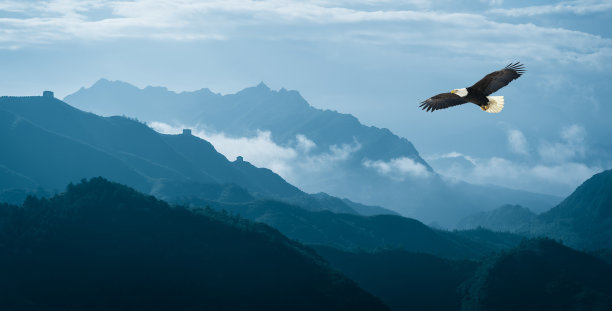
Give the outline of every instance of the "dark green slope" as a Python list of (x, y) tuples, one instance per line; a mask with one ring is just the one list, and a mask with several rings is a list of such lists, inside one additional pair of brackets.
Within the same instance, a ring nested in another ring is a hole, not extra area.
[(381, 302), (338, 273), (333, 273), (313, 251), (284, 237), (274, 229), (207, 210), (201, 210), (195, 213), (180, 207), (171, 207), (162, 201), (100, 178), (68, 187), (67, 193), (48, 199), (28, 198), (21, 207), (0, 204), (0, 309), (7, 310), (387, 310)]
[(489, 232), (450, 232), (433, 229), (416, 220), (399, 216), (389, 215), (380, 215), (367, 217), (349, 214), (340, 214), (327, 211), (309, 211), (287, 203), (270, 200), (259, 200), (248, 202), (230, 204), (196, 199), (192, 197), (185, 197), (181, 203), (188, 204), (192, 206), (208, 206), (218, 209), (225, 210), (251, 220), (267, 224), (277, 229), (287, 236), (303, 243), (327, 245), (343, 249), (353, 250), (357, 249), (372, 250), (388, 248), (398, 248), (414, 252), (428, 253), (447, 258), (477, 258), (487, 255), (492, 252), (512, 247), (518, 244), (521, 238), (514, 235)]
[(459, 285), (470, 277), (477, 267), (478, 263), (470, 261), (453, 261), (439, 258), (428, 254), (412, 253), (400, 250), (391, 250), (376, 252), (348, 252), (324, 246), (315, 246), (316, 251), (335, 268), (355, 281), (363, 288), (379, 297), (393, 310), (459, 310), (461, 305), (461, 296), (457, 289)]
[(544, 234), (562, 240), (570, 246), (582, 249), (612, 248), (612, 170), (608, 170), (593, 176), (581, 185), (568, 197), (556, 207), (538, 217), (543, 224), (535, 230), (535, 234)]
[(547, 239), (535, 239), (526, 241), (517, 248), (493, 257), (483, 264), (471, 279), (462, 285), (463, 299), (462, 310), (612, 310), (612, 267), (602, 261), (584, 253), (579, 252)]

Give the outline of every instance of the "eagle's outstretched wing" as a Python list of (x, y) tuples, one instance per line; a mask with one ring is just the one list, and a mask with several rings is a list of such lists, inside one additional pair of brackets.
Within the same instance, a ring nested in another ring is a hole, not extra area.
[(461, 105), (468, 102), (456, 94), (450, 93), (441, 93), (430, 98), (422, 102), (420, 106), (423, 110), (430, 111), (447, 108), (453, 106)]
[(487, 96), (495, 92), (508, 84), (513, 80), (518, 78), (525, 72), (524, 65), (519, 62), (515, 62), (517, 63), (512, 63), (506, 66), (504, 69), (493, 72), (487, 75), (479, 81), (472, 86), (471, 88)]

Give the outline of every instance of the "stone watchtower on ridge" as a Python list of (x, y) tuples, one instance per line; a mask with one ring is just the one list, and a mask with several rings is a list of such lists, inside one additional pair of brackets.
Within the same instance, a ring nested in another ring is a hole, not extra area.
[(54, 98), (54, 93), (51, 91), (43, 91), (43, 97), (46, 98)]

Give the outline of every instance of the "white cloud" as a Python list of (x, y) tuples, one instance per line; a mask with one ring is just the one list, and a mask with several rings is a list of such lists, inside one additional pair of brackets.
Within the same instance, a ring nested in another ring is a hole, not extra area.
[(316, 179), (317, 174), (329, 175), (335, 166), (348, 160), (362, 146), (356, 141), (349, 144), (333, 145), (326, 151), (313, 154), (312, 152), (317, 145), (305, 136), (300, 134), (296, 135), (295, 145), (289, 146), (282, 146), (275, 143), (269, 131), (257, 131), (257, 135), (253, 137), (232, 137), (222, 133), (212, 133), (201, 129), (197, 126), (193, 127), (187, 126), (174, 126), (160, 122), (152, 122), (148, 125), (158, 132), (166, 134), (180, 134), (184, 128), (192, 128), (192, 134), (210, 142), (216, 150), (232, 161), (238, 156), (243, 156), (244, 160), (249, 162), (256, 166), (268, 168), (290, 182), (299, 186), (307, 179)]
[[(280, 146), (273, 141), (269, 131), (257, 131), (256, 137), (231, 137), (227, 136), (223, 133), (210, 133), (196, 128), (191, 131), (196, 136), (208, 141), (222, 154), (232, 161), (238, 156), (243, 156), (245, 160), (259, 167), (263, 167), (268, 168), (282, 176), (291, 176), (293, 172), (293, 166), (290, 164), (298, 158), (298, 152), (292, 148)], [(155, 130), (161, 133), (168, 134), (176, 134), (181, 133), (183, 128), (191, 128), (184, 126), (175, 127), (161, 122), (151, 122), (149, 125)]]
[(401, 157), (387, 161), (375, 160), (377, 161), (365, 160), (362, 164), (368, 168), (375, 169), (379, 174), (387, 176), (395, 180), (402, 181), (409, 177), (426, 177), (430, 176), (430, 173), (424, 165), (416, 162), (412, 159), (405, 157)]
[(515, 129), (510, 129), (507, 133), (508, 144), (512, 152), (523, 155), (528, 155), (528, 148), (527, 141), (523, 133), (519, 130)]
[[(123, 38), (141, 38), (170, 41), (227, 40), (246, 37), (266, 40), (290, 37), (297, 40), (328, 41), (349, 40), (353, 42), (391, 45), (400, 50), (403, 46), (423, 47), (460, 54), (511, 59), (528, 57), (570, 63), (577, 62), (595, 67), (605, 61), (609, 63), (612, 58), (612, 40), (582, 32), (558, 28), (551, 28), (527, 24), (500, 23), (482, 14), (439, 10), (433, 10), (423, 1), (403, 1), (413, 9), (392, 5), (390, 1), (359, 1), (358, 4), (375, 5), (375, 10), (360, 8), (345, 1), (301, 1), (279, 0), (255, 1), (240, 0), (208, 1), (185, 0), (179, 1), (152, 0), (118, 1), (91, 0), (86, 1), (53, 0), (49, 1), (34, 1), (27, 5), (12, 1), (0, 2), (0, 9), (23, 12), (25, 17), (0, 18), (0, 48), (21, 48), (33, 45), (73, 40), (87, 41)], [(571, 2), (568, 6), (580, 12), (605, 7), (610, 3)], [(108, 14), (99, 20), (90, 18), (98, 10), (108, 10)]]
[(481, 0), (479, 1), (488, 4), (492, 6), (499, 6), (503, 4), (503, 0)]
[(470, 159), (474, 166), (449, 165), (445, 166), (439, 166), (435, 159), (428, 157), (429, 162), (437, 172), (450, 180), (461, 180), (476, 184), (493, 184), (509, 188), (556, 195), (561, 197), (569, 195), (574, 189), (588, 178), (604, 169), (598, 165), (590, 166), (586, 164), (572, 161), (559, 163), (545, 164), (533, 164), (515, 161), (499, 157), (485, 158), (475, 158), (457, 153), (457, 158)]
[(612, 10), (612, 2), (606, 0), (602, 1), (582, 0), (576, 1), (563, 1), (555, 4), (545, 5), (531, 6), (519, 8), (501, 9), (494, 9), (489, 12), (515, 17), (544, 15), (553, 14), (568, 13), (580, 15), (592, 14), (593, 13), (604, 12)]
[(581, 126), (576, 124), (563, 128), (560, 133), (561, 141), (553, 142), (543, 142), (539, 147), (538, 152), (542, 160), (549, 162), (559, 163), (569, 161), (576, 160), (584, 157), (586, 153), (587, 149), (585, 141), (587, 135), (586, 130)]
[(304, 153), (309, 153), (312, 149), (316, 148), (316, 144), (311, 140), (306, 137), (305, 135), (300, 134), (296, 135), (297, 143), (297, 144), (296, 148)]
[[(553, 142), (547, 141), (541, 142), (538, 148), (537, 158), (529, 156), (527, 143), (523, 133), (517, 130), (509, 130), (508, 135), (508, 144), (514, 152), (527, 156), (517, 160), (512, 160), (501, 157), (479, 158), (465, 155), (457, 152), (427, 157), (428, 161), (436, 171), (446, 177), (478, 184), (494, 184), (510, 188), (552, 194), (560, 196), (567, 196), (581, 183), (593, 175), (609, 167), (609, 165), (582, 163), (589, 149), (586, 143), (587, 132), (584, 127), (575, 124), (561, 128), (559, 135), (559, 140)], [(468, 160), (472, 165), (462, 165), (461, 160)], [(457, 161), (449, 163), (448, 159)]]

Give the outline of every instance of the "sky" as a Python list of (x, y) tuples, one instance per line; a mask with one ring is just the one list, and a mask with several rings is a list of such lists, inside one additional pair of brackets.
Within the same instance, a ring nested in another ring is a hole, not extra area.
[[(140, 87), (163, 86), (178, 92), (207, 88), (223, 94), (233, 93), (262, 81), (272, 88), (297, 90), (314, 107), (353, 114), (364, 124), (386, 128), (410, 140), (429, 163), (447, 178), (535, 191), (564, 196), (592, 174), (612, 167), (612, 126), (607, 119), (612, 113), (612, 103), (607, 93), (612, 83), (612, 0), (596, 1), (410, 0), (330, 0), (306, 1), (272, 0), (249, 1), (141, 0), (128, 1), (88, 0), (0, 1), (0, 95), (33, 95), (52, 89), (60, 99), (102, 78), (125, 81)], [(471, 104), (428, 114), (418, 109), (419, 102), (435, 94), (471, 85), (483, 76), (514, 61), (520, 61), (526, 65), (527, 73), (494, 95), (505, 95), (506, 106), (500, 114), (486, 114)]]

